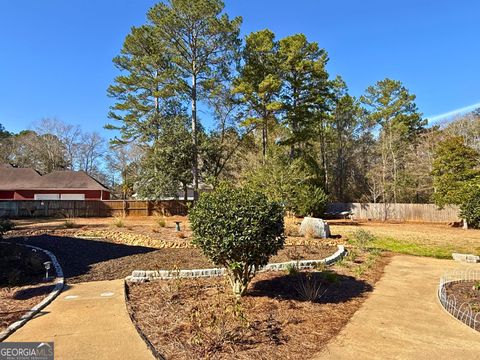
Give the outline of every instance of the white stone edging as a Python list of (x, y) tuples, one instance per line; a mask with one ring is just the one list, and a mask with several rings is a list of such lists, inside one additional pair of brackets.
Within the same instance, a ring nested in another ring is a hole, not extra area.
[[(125, 281), (136, 282), (142, 282), (156, 280), (161, 280), (181, 278), (194, 278), (217, 277), (225, 275), (225, 268), (211, 268), (209, 269), (161, 270), (134, 270), (131, 276), (126, 277)], [(285, 270), (290, 266), (294, 266), (298, 269), (312, 269), (318, 264), (324, 264), (329, 265), (339, 260), (345, 255), (346, 251), (344, 245), (338, 245), (338, 250), (332, 255), (320, 260), (303, 260), (278, 263), (270, 263), (260, 269), (259, 272), (266, 271), (280, 271)]]
[(56, 272), (56, 279), (54, 288), (47, 297), (46, 297), (39, 303), (33, 307), (28, 311), (17, 321), (8, 326), (4, 331), (0, 332), (0, 342), (4, 340), (9, 336), (15, 331), (21, 327), (55, 299), (60, 293), (63, 289), (65, 281), (62, 269), (57, 259), (53, 253), (49, 251), (35, 246), (24, 244), (13, 243), (7, 242), (0, 242), (2, 244), (12, 244), (17, 245), (24, 246), (40, 251), (44, 252), (51, 260)]

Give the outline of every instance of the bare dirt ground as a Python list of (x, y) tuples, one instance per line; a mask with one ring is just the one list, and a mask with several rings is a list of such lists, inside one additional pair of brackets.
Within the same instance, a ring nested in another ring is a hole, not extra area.
[[(128, 308), (141, 331), (159, 352), (169, 359), (291, 359), (308, 358), (323, 348), (329, 340), (335, 337), (359, 308), (382, 275), (384, 266), (389, 262), (389, 255), (376, 255), (375, 259), (361, 275), (356, 274), (355, 269), (368, 261), (369, 256), (360, 256), (348, 266), (344, 263), (332, 267), (335, 271), (293, 274), (282, 272), (259, 273), (253, 281), (246, 296), (237, 304), (232, 297), (230, 285), (223, 279), (188, 279), (164, 281), (129, 285)], [(306, 301), (299, 291), (298, 283), (309, 276), (320, 284), (323, 296), (314, 302)]]

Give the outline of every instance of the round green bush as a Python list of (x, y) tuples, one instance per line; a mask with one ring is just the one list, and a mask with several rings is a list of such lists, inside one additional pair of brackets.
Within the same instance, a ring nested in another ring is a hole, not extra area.
[(467, 199), (461, 206), (461, 210), (460, 214), (463, 219), (465, 219), (469, 227), (480, 229), (480, 188), (479, 190), (474, 191), (469, 195)]
[(325, 211), (328, 201), (328, 195), (326, 195), (322, 188), (303, 184), (298, 186), (296, 196), (293, 201), (293, 205), (292, 208), (297, 216), (306, 216), (321, 217), (324, 215)]
[(234, 188), (224, 184), (212, 192), (204, 193), (189, 213), (189, 217), (193, 234), (193, 242), (202, 249), (203, 253), (216, 264), (226, 268), (235, 295), (240, 296), (245, 293), (249, 283), (259, 268), (267, 264), (270, 257), (282, 249), (285, 241), (284, 230), (284, 209), (279, 203), (270, 201), (262, 194), (246, 188)]

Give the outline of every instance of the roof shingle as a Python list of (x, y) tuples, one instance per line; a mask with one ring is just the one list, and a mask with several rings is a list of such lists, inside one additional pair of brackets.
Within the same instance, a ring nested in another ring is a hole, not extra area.
[(83, 171), (73, 171), (69, 170), (61, 171), (56, 171), (42, 176), (35, 170), (28, 168), (19, 168), (4, 166), (4, 164), (0, 164), (0, 190), (41, 190), (59, 189), (82, 190), (108, 190), (105, 186)]

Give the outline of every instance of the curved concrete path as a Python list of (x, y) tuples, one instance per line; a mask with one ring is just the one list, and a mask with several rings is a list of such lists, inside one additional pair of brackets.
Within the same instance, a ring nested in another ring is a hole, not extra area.
[(338, 336), (329, 343), (326, 349), (319, 354), (316, 359), (433, 359), (480, 359), (480, 333), (472, 329), (450, 316), (438, 302), (436, 292), (440, 276), (446, 271), (459, 268), (479, 268), (480, 264), (465, 264), (447, 260), (406, 256), (395, 256), (386, 268), (383, 276), (376, 286), (373, 292)]
[(150, 360), (154, 358), (132, 324), (127, 312), (124, 299), (123, 280), (114, 280), (73, 284), (54, 301), (40, 312), (37, 316), (5, 340), (6, 342), (15, 341), (31, 341), (54, 342), (55, 359), (81, 360), (102, 359), (127, 359)]

